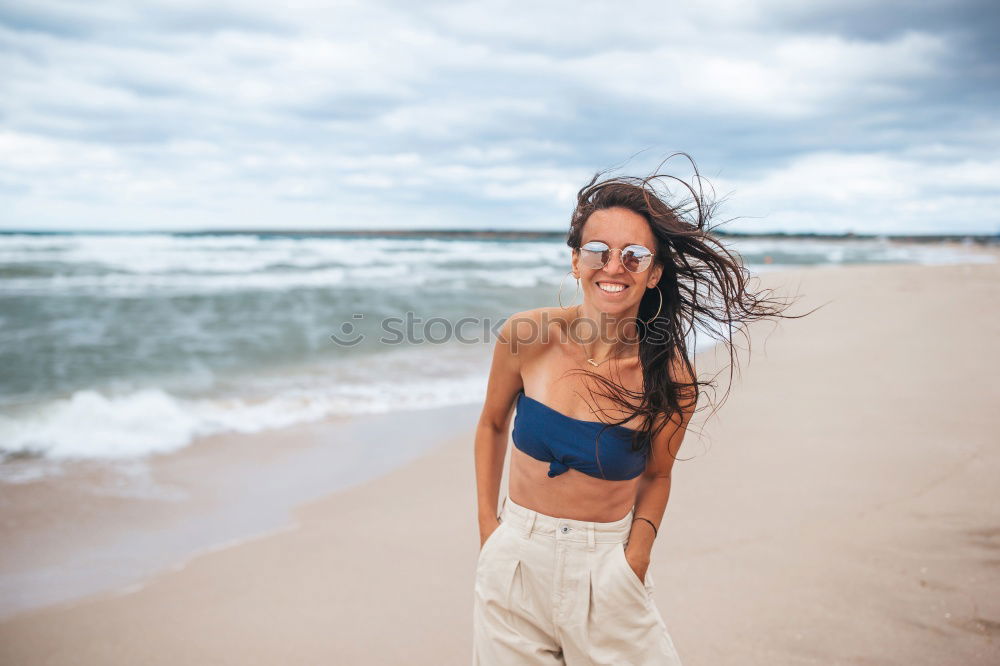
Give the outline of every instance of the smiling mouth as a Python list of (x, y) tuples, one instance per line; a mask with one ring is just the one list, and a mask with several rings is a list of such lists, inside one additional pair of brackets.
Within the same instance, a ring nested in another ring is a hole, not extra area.
[(605, 282), (598, 282), (597, 285), (603, 292), (608, 293), (620, 293), (625, 291), (629, 286), (619, 283)]

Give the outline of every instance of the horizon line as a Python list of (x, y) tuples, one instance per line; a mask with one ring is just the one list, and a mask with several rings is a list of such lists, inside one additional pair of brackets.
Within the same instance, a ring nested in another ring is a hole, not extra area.
[[(138, 231), (103, 229), (54, 230), (50, 229), (21, 230), (17, 229), (0, 229), (0, 235), (208, 235), (312, 236), (419, 236), (505, 238), (556, 238), (565, 237), (567, 232), (558, 230), (474, 229), (304, 229), (291, 230), (269, 229), (210, 229), (166, 230), (149, 229)], [(796, 231), (733, 232), (722, 229), (711, 229), (708, 233), (719, 236), (757, 238), (776, 238), (874, 239), (928, 241), (952, 241), (971, 240), (977, 242), (1000, 243), (1000, 233), (953, 232), (949, 233), (869, 233), (843, 232), (839, 233)]]

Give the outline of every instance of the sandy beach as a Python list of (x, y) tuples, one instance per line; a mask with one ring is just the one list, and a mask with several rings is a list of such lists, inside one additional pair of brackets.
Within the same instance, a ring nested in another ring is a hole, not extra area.
[[(675, 468), (672, 494), (653, 554), (654, 595), (685, 665), (852, 664), (1000, 664), (1000, 350), (1000, 263), (957, 265), (875, 265), (815, 268), (765, 273), (760, 280), (782, 294), (802, 294), (794, 313), (827, 304), (804, 319), (756, 325), (728, 400), (710, 420), (708, 408), (696, 415)], [(293, 524), (266, 536), (206, 554), (131, 588), (9, 617), (0, 624), (0, 661), (4, 664), (469, 664), (472, 588), (478, 543), (471, 430), (465, 426), (432, 450), (378, 477), (295, 508)], [(355, 443), (378, 449), (390, 438), (408, 439), (408, 424), (401, 421), (393, 433)], [(712, 374), (721, 364), (717, 348), (698, 357), (699, 375)], [(470, 406), (453, 420), (474, 424), (479, 407)]]

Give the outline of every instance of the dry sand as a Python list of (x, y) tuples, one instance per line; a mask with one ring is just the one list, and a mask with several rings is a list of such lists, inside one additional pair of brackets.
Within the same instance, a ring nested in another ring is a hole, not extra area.
[[(830, 302), (806, 319), (754, 326), (752, 352), (722, 409), (706, 422), (707, 410), (696, 417), (675, 469), (672, 495), (653, 555), (655, 597), (686, 666), (741, 664), (1000, 664), (1000, 483), (1000, 263), (975, 265), (828, 267), (764, 274), (764, 284), (804, 295), (794, 312)], [(197, 557), (180, 570), (153, 578), (142, 589), (16, 616), (0, 625), (0, 664), (467, 664), (470, 660), (472, 585), (478, 544), (471, 432), (389, 474), (298, 508), (293, 529)], [(710, 351), (697, 360), (702, 374), (718, 366), (718, 354)]]

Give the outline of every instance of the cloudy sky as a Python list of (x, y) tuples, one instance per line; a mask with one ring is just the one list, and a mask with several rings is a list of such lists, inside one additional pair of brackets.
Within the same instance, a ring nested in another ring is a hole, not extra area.
[[(1000, 11), (996, 2), (766, 1), (711, 0), (682, 8), (671, 2), (265, 2), (0, 0), (0, 227), (7, 229), (404, 228), (565, 228), (576, 191), (598, 169), (619, 166), (624, 173), (644, 175), (674, 151), (688, 152), (724, 204), (725, 229), (876, 233), (1000, 233)], [(691, 165), (674, 157), (661, 170), (690, 180)]]

